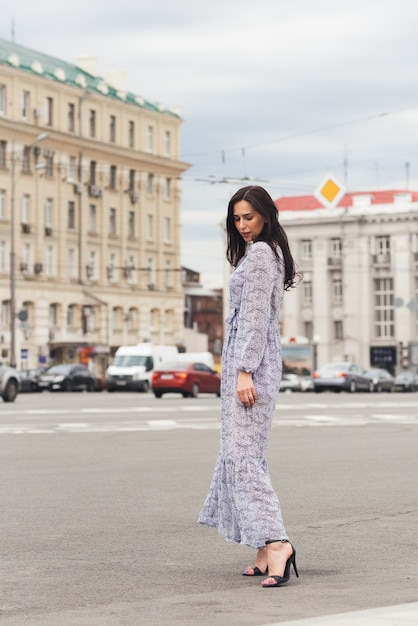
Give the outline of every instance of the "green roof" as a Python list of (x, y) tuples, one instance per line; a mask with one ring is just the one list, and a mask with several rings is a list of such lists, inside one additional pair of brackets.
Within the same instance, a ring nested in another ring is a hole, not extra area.
[(158, 104), (150, 102), (139, 96), (127, 91), (121, 91), (107, 84), (104, 78), (94, 76), (73, 64), (33, 50), (10, 41), (0, 38), (0, 64), (11, 67), (64, 84), (70, 85), (84, 91), (88, 91), (139, 107), (169, 115), (179, 118), (179, 114), (175, 110), (165, 109)]

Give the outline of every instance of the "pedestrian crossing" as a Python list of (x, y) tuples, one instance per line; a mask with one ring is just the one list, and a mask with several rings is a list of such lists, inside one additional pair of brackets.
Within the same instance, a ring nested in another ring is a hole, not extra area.
[[(114, 407), (83, 407), (75, 412), (72, 408), (52, 409), (32, 409), (20, 410), (16, 407), (0, 411), (0, 435), (23, 434), (109, 433), (122, 432), (149, 432), (183, 430), (216, 430), (220, 428), (220, 414), (219, 407), (204, 403), (184, 404), (178, 403), (154, 406)], [(272, 428), (297, 427), (363, 426), (373, 424), (418, 424), (418, 398), (410, 401), (397, 402), (388, 400), (375, 401), (314, 403), (307, 401), (299, 403), (278, 403), (272, 424)]]

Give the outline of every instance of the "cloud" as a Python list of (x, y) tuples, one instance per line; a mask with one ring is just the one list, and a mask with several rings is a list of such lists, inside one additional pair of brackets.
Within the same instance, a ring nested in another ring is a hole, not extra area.
[(411, 184), (418, 186), (417, 151), (415, 142), (418, 113), (416, 91), (416, 68), (418, 64), (418, 42), (415, 31), (418, 18), (417, 0), (393, 0), (336, 2), (332, 0), (241, 0), (239, 4), (225, 0), (212, 0), (209, 4), (190, 0), (142, 2), (125, 0), (114, 3), (72, 1), (70, 6), (44, 1), (17, 0), (2, 12), (1, 36), (8, 37), (13, 10), (18, 42), (69, 61), (84, 55), (97, 56), (101, 75), (112, 69), (127, 69), (129, 88), (146, 99), (180, 107), (184, 121), (182, 128), (182, 155), (193, 167), (185, 173), (182, 200), (182, 239), (184, 252), (195, 267), (214, 274), (204, 256), (212, 240), (217, 251), (221, 240), (217, 221), (225, 211), (229, 197), (241, 185), (239, 180), (229, 185), (212, 185), (194, 178), (223, 177), (260, 177), (273, 196), (312, 192), (328, 169), (346, 180), (351, 190), (405, 185), (405, 165), (408, 161)]

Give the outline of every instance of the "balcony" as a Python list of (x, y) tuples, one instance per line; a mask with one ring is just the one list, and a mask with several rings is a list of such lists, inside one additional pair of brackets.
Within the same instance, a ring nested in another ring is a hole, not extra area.
[(102, 191), (101, 187), (98, 186), (90, 183), (88, 186), (88, 192), (90, 197), (96, 198), (100, 198), (102, 195)]
[(342, 266), (342, 258), (340, 257), (335, 256), (331, 257), (328, 257), (328, 266), (332, 268), (338, 268)]
[(372, 261), (375, 266), (386, 266), (390, 265), (391, 261), (391, 256), (389, 252), (385, 252), (387, 253), (381, 253), (372, 255)]

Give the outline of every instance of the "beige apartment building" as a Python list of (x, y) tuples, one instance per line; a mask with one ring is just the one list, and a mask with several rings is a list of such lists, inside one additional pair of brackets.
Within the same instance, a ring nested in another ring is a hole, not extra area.
[(276, 200), (280, 220), (288, 235), (292, 251), (303, 277), (298, 287), (286, 293), (282, 317), (283, 336), (294, 338), (296, 344), (305, 340), (315, 344), (317, 362), (319, 366), (332, 361), (353, 361), (364, 367), (383, 367), (394, 373), (418, 369), (418, 192), (398, 190), (346, 193), (335, 208), (324, 208), (314, 196), (283, 197)]
[(183, 340), (184, 297), (181, 281), (180, 250), (180, 176), (189, 166), (180, 160), (180, 118), (178, 112), (150, 102), (127, 91), (122, 73), (98, 77), (95, 59), (83, 59), (73, 65), (4, 40), (0, 41), (0, 362), (16, 362), (18, 367), (35, 367), (41, 364), (83, 361), (102, 374), (111, 352), (120, 345), (148, 341), (165, 344), (181, 344)]

